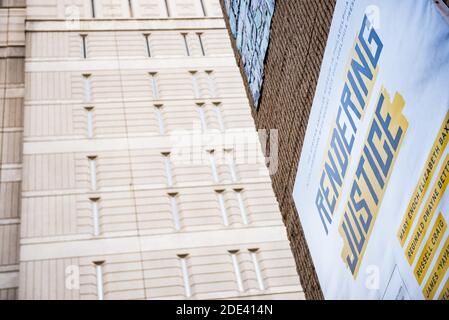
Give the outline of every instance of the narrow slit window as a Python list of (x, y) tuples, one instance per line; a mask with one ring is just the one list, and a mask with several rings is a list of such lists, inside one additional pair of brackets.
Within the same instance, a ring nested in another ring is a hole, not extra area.
[(205, 109), (204, 104), (197, 104), (197, 108), (200, 122), (201, 130), (202, 132), (206, 132), (207, 130), (207, 123)]
[(257, 279), (259, 288), (261, 291), (265, 290), (265, 287), (261, 270), (258, 259), (258, 253), (259, 249), (251, 249), (249, 250), (253, 264)]
[(194, 93), (194, 95), (195, 99), (199, 99), (201, 96), (198, 83), (197, 75), (197, 71), (190, 71), (192, 81), (192, 85)]
[(90, 199), (92, 215), (93, 225), (93, 230), (94, 236), (99, 236), (100, 234), (100, 224), (98, 203), (100, 199), (98, 198), (92, 198)]
[(97, 299), (100, 300), (104, 300), (104, 290), (103, 285), (104, 287), (103, 280), (103, 267), (105, 262), (103, 261), (95, 261), (97, 262), (93, 262), (95, 266), (96, 271), (97, 289)]
[(188, 33), (182, 33), (182, 35), (184, 43), (187, 56), (190, 56), (190, 51), (188, 43), (187, 34)]
[(208, 85), (211, 98), (212, 97), (217, 97), (217, 91), (215, 82), (214, 78), (214, 74), (212, 70), (207, 70), (206, 72), (208, 80)]
[(168, 1), (169, 0), (164, 0), (166, 12), (167, 17), (171, 17), (170, 7)]
[(209, 160), (214, 183), (219, 183), (219, 180), (218, 173), (216, 164), (215, 153), (212, 149), (212, 151), (209, 151)]
[(234, 190), (236, 195), (239, 206), (240, 212), (244, 226), (249, 224), (248, 221), (247, 213), (243, 199), (242, 194), (243, 190)]
[(84, 59), (87, 59), (87, 36), (86, 34), (82, 34), (80, 35), (81, 37), (82, 51), (82, 55)]
[(169, 194), (170, 200), (171, 211), (175, 230), (179, 231), (181, 230), (181, 226), (178, 207), (177, 200), (177, 198), (178, 194)]
[(85, 110), (86, 110), (87, 126), (87, 136), (90, 140), (91, 139), (94, 137), (94, 120), (93, 107), (86, 107)]
[(88, 159), (89, 163), (90, 177), (90, 182), (92, 192), (97, 190), (97, 157), (95, 156), (89, 156)]
[(225, 226), (229, 226), (229, 221), (225, 203), (224, 194), (224, 190), (217, 190), (216, 192), (219, 204), (221, 215), (222, 215), (223, 223)]
[(91, 102), (92, 97), (91, 96), (91, 74), (83, 74), (84, 88), (84, 101), (87, 102)]
[(129, 17), (130, 15), (131, 19), (134, 15), (133, 10), (133, 7), (132, 0), (128, 0)]
[(237, 285), (238, 289), (240, 292), (244, 292), (244, 288), (242, 278), (241, 272), (237, 256), (239, 252), (240, 251), (236, 250), (234, 251), (229, 251), (229, 253), (231, 256), (234, 271)]
[(144, 34), (145, 43), (147, 54), (147, 56), (151, 58), (151, 54), (150, 39), (149, 40), (150, 34)]
[(221, 110), (221, 106), (220, 103), (214, 103), (214, 110), (219, 127), (219, 128), (221, 132), (225, 132), (226, 128), (225, 127), (224, 121)]
[(200, 4), (202, 11), (203, 16), (206, 17), (207, 15), (207, 13), (205, 5), (204, 0), (199, 0), (200, 2)]
[(197, 33), (199, 43), (202, 55), (202, 56), (206, 56), (205, 50), (202, 38), (202, 33)]
[(91, 10), (92, 18), (96, 18), (95, 2), (95, 0), (91, 0)]
[(162, 155), (164, 159), (165, 170), (166, 174), (167, 184), (168, 187), (172, 187), (173, 185), (172, 166), (171, 167), (170, 153), (162, 153)]
[(231, 177), (232, 182), (237, 182), (238, 180), (235, 163), (234, 159), (233, 150), (225, 150), (226, 161), (228, 165), (229, 170)]
[(159, 131), (160, 135), (164, 135), (165, 133), (165, 126), (163, 114), (162, 107), (164, 106), (160, 105), (155, 105), (154, 107), (155, 113), (159, 128)]
[(190, 298), (192, 295), (190, 283), (190, 279), (188, 267), (187, 263), (188, 255), (186, 254), (182, 254), (184, 255), (178, 255), (179, 259), (180, 259), (180, 263), (183, 276), (183, 280), (184, 284), (185, 294), (187, 298)]
[(152, 85), (152, 95), (154, 100), (159, 100), (159, 92), (157, 80), (157, 73), (151, 72), (153, 73), (150, 73)]

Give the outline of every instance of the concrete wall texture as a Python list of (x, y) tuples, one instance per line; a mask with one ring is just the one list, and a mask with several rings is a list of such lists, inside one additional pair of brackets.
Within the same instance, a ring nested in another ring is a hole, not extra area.
[[(265, 77), (260, 100), (259, 111), (255, 111), (253, 102), (252, 113), (257, 129), (278, 129), (278, 169), (272, 176), (273, 188), (279, 204), (299, 273), (306, 297), (310, 299), (322, 299), (323, 297), (297, 212), (292, 198), (292, 194), (304, 138), (326, 44), (336, 0), (311, 0), (281, 1), (277, 0), (272, 22), (269, 47), (265, 63)], [(234, 49), (241, 71), (245, 70), (234, 41)], [(251, 96), (248, 84), (244, 76), (247, 95)], [(221, 0), (223, 9), (226, 1)], [(270, 152), (269, 144), (266, 153)]]
[(257, 138), (245, 144), (246, 149), (255, 150), (256, 162), (240, 161), (238, 150), (222, 142), (202, 144), (188, 152), (189, 156), (199, 160), (183, 162), (175, 157), (180, 138), (203, 137), (210, 133), (244, 132), (255, 137), (255, 129), (243, 83), (232, 49), (218, 0), (30, 0), (0, 2), (0, 110), (1, 114), (0, 247), (0, 299), (300, 299), (304, 297), (263, 156)]

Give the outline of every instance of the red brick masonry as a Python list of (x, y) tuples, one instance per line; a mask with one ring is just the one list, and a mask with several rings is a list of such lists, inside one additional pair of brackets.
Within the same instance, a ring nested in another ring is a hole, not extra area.
[[(279, 167), (277, 173), (272, 176), (273, 188), (279, 203), (283, 218), (297, 266), (297, 270), (307, 299), (324, 299), (295, 206), (292, 198), (292, 194), (302, 147), (325, 48), (336, 0), (281, 0), (276, 2), (276, 8), (272, 23), (269, 49), (265, 63), (265, 77), (260, 104), (259, 113), (252, 109), (257, 129), (279, 129)], [(238, 52), (232, 39), (235, 54), (242, 73), (244, 75)], [(245, 77), (243, 76), (247, 89), (248, 97), (251, 97)], [(221, 0), (223, 9), (225, 0)]]

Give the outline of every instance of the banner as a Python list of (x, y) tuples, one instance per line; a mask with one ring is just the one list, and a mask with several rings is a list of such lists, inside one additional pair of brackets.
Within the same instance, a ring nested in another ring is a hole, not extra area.
[(338, 0), (336, 7), (303, 148), (294, 190), (294, 199), (324, 294), (327, 299), (449, 299), (449, 147), (449, 26), (446, 7), (431, 0)]

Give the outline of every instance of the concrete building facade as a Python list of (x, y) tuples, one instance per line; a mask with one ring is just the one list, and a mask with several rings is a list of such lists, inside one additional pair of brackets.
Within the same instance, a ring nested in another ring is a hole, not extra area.
[(24, 1), (1, 1), (0, 6), (0, 299), (15, 299), (18, 293), (19, 265), (20, 201), (22, 170), (23, 103), (24, 97), (24, 73), (25, 39), (24, 25), (25, 16)]
[(2, 123), (0, 239), (0, 299), (303, 299), (303, 293), (258, 139), (241, 75), (235, 60), (218, 0), (30, 0), (2, 2), (0, 28)]

